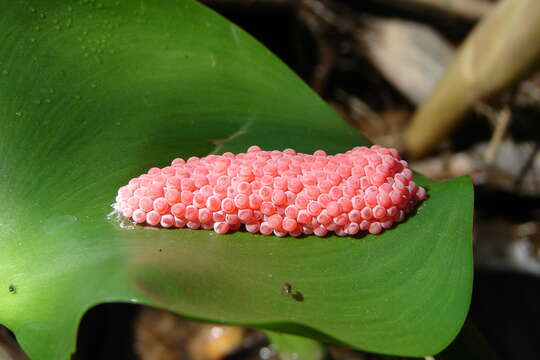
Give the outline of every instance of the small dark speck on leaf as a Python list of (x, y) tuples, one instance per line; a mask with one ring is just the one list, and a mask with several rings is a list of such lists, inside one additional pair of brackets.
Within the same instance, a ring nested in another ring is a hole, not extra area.
[(162, 249), (160, 247), (159, 252), (162, 252)]
[(282, 293), (286, 294), (296, 301), (300, 302), (304, 301), (304, 298), (301, 292), (294, 290), (293, 289), (291, 284), (287, 282), (285, 282), (282, 287)]
[(296, 291), (290, 295), (296, 301), (300, 302), (304, 301), (304, 298), (301, 292), (297, 291)]
[(290, 283), (286, 282), (285, 282), (282, 287), (282, 293), (289, 294), (291, 294), (292, 290), (292, 285)]
[(15, 294), (16, 292), (16, 287), (13, 285), (9, 285), (8, 289), (10, 293), (11, 293)]

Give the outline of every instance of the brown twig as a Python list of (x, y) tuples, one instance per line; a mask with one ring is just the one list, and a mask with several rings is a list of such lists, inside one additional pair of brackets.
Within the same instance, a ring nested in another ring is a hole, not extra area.
[(517, 190), (520, 188), (527, 174), (533, 166), (533, 164), (537, 155), (540, 150), (540, 145), (536, 141), (534, 149), (531, 152), (526, 162), (522, 168), (518, 176), (517, 177), (514, 188)]
[(511, 121), (511, 112), (510, 108), (507, 104), (497, 115), (496, 120), (495, 127), (491, 138), (485, 153), (484, 154), (484, 160), (487, 165), (492, 165), (495, 160), (503, 139), (507, 131), (508, 126)]
[(334, 50), (332, 45), (325, 35), (328, 24), (321, 24), (321, 22), (334, 22), (333, 14), (330, 10), (326, 8), (322, 2), (315, 0), (308, 0), (302, 2), (299, 7), (297, 16), (299, 21), (310, 31), (317, 47), (318, 56), (318, 60), (313, 73), (310, 85), (317, 93), (322, 94), (329, 76), (333, 70), (335, 62)]
[(338, 6), (338, 4), (331, 1), (323, 0), (304, 0), (299, 2), (298, 13), (298, 19), (311, 33), (317, 47), (318, 55), (318, 60), (310, 84), (315, 91), (322, 95), (325, 88), (328, 78), (333, 71), (336, 63), (337, 44), (334, 38), (345, 33), (351, 34), (356, 27), (356, 21), (350, 16), (348, 16), (349, 10)]

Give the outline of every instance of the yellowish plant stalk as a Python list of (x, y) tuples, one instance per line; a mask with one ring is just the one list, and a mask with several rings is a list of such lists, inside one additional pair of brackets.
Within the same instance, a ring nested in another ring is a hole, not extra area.
[(417, 157), (427, 154), (442, 140), (448, 136), (475, 102), (485, 98), (506, 88), (521, 79), (535, 68), (540, 58), (540, 0), (501, 0), (471, 33), (460, 48), (451, 64), (425, 103), (417, 110), (405, 135), (405, 145), (410, 155)]

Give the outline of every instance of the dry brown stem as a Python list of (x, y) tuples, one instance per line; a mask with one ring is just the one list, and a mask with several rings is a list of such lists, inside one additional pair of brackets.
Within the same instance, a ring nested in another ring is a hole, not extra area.
[(509, 106), (505, 106), (498, 114), (494, 130), (486, 151), (484, 155), (484, 160), (486, 164), (490, 165), (494, 162), (503, 139), (507, 131), (508, 126), (511, 120), (511, 111)]

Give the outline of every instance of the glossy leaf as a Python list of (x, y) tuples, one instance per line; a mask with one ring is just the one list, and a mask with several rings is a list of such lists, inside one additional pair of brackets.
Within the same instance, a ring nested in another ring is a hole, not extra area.
[[(198, 319), (262, 327), (344, 344), (371, 351), (404, 355), (435, 354), (448, 344), (460, 329), (469, 305), (472, 272), (471, 243), (472, 193), (469, 179), (462, 178), (444, 182), (420, 181), (429, 188), (429, 197), (405, 223), (381, 235), (352, 238), (278, 238), (239, 233), (219, 237), (211, 231), (175, 230), (122, 227), (117, 220), (108, 216), (118, 187), (153, 166), (163, 166), (178, 156), (187, 157), (227, 151), (242, 152), (252, 143), (267, 149), (294, 148), (304, 153), (321, 148), (333, 154), (368, 142), (342, 121), (314, 93), (266, 49), (234, 25), (199, 4), (187, 0), (119, 1), (0, 0), (0, 205), (0, 322), (12, 329), (32, 359), (67, 359), (74, 346), (79, 319), (87, 309), (102, 302), (123, 301), (155, 305)], [(281, 293), (282, 283), (289, 282), (304, 296), (301, 302)]]
[(325, 348), (324, 345), (317, 341), (309, 338), (276, 332), (270, 331), (265, 331), (272, 346), (277, 352), (281, 360), (318, 360), (331, 359)]

